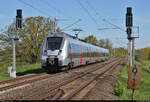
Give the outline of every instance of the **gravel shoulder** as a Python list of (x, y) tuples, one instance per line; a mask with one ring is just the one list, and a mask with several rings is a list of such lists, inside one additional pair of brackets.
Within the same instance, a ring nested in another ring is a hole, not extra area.
[(119, 98), (118, 96), (114, 95), (114, 86), (117, 81), (117, 76), (120, 71), (120, 69), (123, 67), (120, 65), (118, 66), (114, 69), (105, 74), (103, 77), (97, 79), (97, 81), (95, 85), (82, 99), (83, 100), (118, 100)]

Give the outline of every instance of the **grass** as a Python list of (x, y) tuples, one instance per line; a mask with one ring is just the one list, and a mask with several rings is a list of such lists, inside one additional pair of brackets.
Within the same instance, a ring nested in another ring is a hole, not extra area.
[[(16, 66), (16, 70), (17, 74), (15, 75), (20, 76), (34, 73), (38, 73), (45, 72), (45, 70), (41, 68), (41, 64), (24, 64), (18, 61), (18, 59), (16, 59), (16, 63), (17, 61)], [(12, 55), (10, 54), (4, 54), (6, 55), (1, 54), (0, 57), (0, 81), (2, 81), (12, 79), (9, 75), (8, 72), (8, 67), (11, 66), (12, 66)]]
[[(41, 64), (22, 64), (21, 62), (17, 62), (16, 65), (16, 69), (17, 75), (16, 73), (17, 77), (20, 76), (28, 74), (37, 73), (45, 72), (43, 71), (45, 70), (41, 68)], [(12, 65), (12, 61), (10, 57), (9, 56), (6, 60), (6, 56), (0, 56), (0, 81), (8, 80), (9, 79), (13, 79), (9, 76), (8, 71), (8, 67)]]
[[(16, 73), (17, 77), (20, 76), (30, 74), (37, 73), (41, 73), (45, 71), (45, 70), (41, 68), (41, 64), (30, 64), (28, 65), (17, 65), (16, 68)], [(0, 68), (1, 69), (0, 72), (0, 81), (11, 79), (11, 78), (7, 72), (8, 69), (8, 65), (6, 65)]]
[[(150, 65), (150, 61), (142, 61), (144, 62), (140, 62), (142, 63), (137, 66), (143, 67), (142, 68), (142, 74), (141, 81), (140, 90), (136, 90), (134, 94), (134, 99), (137, 100), (150, 100), (150, 71), (148, 68), (147, 70), (147, 66), (149, 69)], [(119, 77), (118, 80), (117, 84), (115, 86), (115, 90), (114, 90), (116, 94), (116, 95), (120, 96), (120, 99), (123, 100), (131, 100), (132, 90), (128, 89), (127, 88), (128, 71), (128, 69), (127, 64), (120, 72), (118, 76)]]

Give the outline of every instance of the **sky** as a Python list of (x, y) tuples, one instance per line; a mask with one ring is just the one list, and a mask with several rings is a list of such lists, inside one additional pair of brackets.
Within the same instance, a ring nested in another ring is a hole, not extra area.
[[(79, 33), (79, 37), (83, 39), (84, 38), (89, 35), (93, 34), (98, 40), (107, 38), (111, 39), (112, 43), (113, 43), (113, 47), (122, 47), (127, 48), (127, 42), (128, 44), (127, 35), (124, 30), (118, 29), (108, 29), (102, 30), (102, 28), (114, 28), (116, 27), (112, 25), (115, 25), (125, 30), (126, 29), (125, 24), (125, 20), (126, 8), (128, 7), (132, 7), (133, 17), (134, 33), (135, 31), (134, 35), (137, 36), (137, 30), (136, 26), (139, 26), (139, 36), (140, 38), (135, 40), (135, 48), (138, 49), (146, 47), (150, 47), (150, 14), (149, 12), (150, 8), (149, 3), (150, 5), (150, 0), (1, 0), (0, 7), (0, 29), (4, 29), (7, 26), (12, 23), (16, 15), (16, 9), (22, 9), (23, 11), (23, 18), (30, 17), (38, 16), (49, 17), (52, 19), (56, 18), (58, 20), (57, 24), (61, 29), (65, 28), (62, 32), (65, 32), (69, 34), (73, 35), (76, 33), (71, 29), (79, 28), (83, 30), (83, 31)], [(67, 28), (65, 27), (72, 25), (71, 27)], [(105, 19), (106, 21), (103, 20)]]

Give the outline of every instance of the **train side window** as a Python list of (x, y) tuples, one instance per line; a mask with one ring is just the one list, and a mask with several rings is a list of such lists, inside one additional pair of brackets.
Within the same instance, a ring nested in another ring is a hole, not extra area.
[(87, 51), (86, 56), (87, 58), (88, 56), (88, 47), (86, 47), (86, 53)]

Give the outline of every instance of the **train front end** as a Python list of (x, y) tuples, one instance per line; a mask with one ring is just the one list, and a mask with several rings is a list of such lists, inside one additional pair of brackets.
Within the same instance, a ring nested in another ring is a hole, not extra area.
[(62, 51), (64, 46), (64, 37), (62, 35), (58, 34), (52, 34), (49, 36), (45, 37), (45, 38), (42, 45), (41, 59), (42, 67), (43, 68), (50, 72), (57, 72), (60, 68), (61, 70), (62, 65), (63, 67), (64, 65), (63, 61), (65, 56), (64, 55)]

